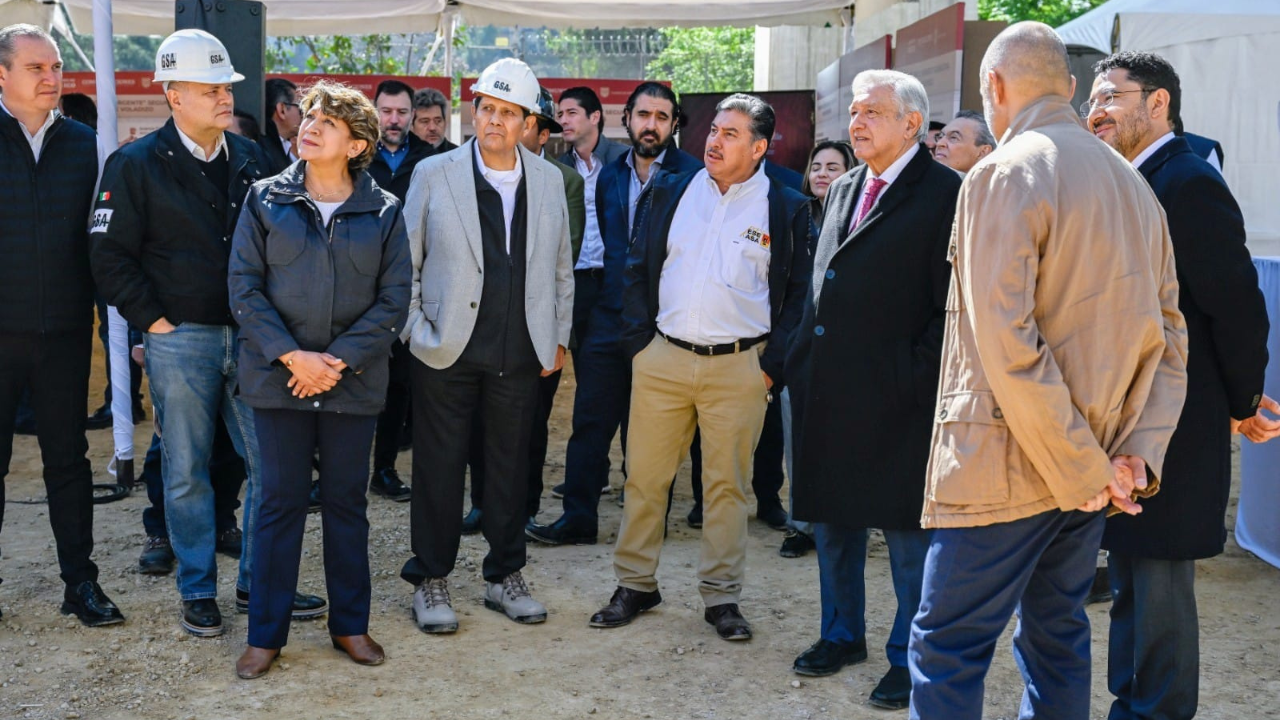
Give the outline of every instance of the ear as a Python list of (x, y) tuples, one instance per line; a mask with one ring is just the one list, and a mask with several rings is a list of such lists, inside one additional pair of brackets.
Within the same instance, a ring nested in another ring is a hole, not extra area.
[(1159, 88), (1148, 95), (1148, 112), (1152, 117), (1156, 117), (1168, 121), (1169, 109), (1171, 98), (1169, 92), (1163, 88)]
[(760, 139), (753, 142), (752, 151), (752, 159), (758, 163), (761, 158), (763, 158), (767, 151), (769, 146), (769, 141), (766, 139)]
[(922, 114), (916, 111), (912, 111), (907, 114), (907, 122), (906, 137), (911, 138), (917, 137), (920, 129), (924, 122)]
[(177, 89), (171, 85), (170, 89), (165, 92), (165, 96), (171, 109), (175, 109), (181, 105), (180, 100), (181, 96)]
[(359, 139), (351, 140), (351, 143), (348, 154), (350, 158), (356, 157), (365, 152), (369, 144), (367, 140)]
[(539, 144), (544, 145), (549, 141), (551, 134), (550, 128), (540, 131), (538, 138), (539, 140)]
[(999, 73), (994, 69), (988, 71), (988, 84), (989, 92), (993, 105), (997, 104), (1000, 105), (1004, 104), (1006, 100), (1006, 90), (1003, 79)]
[(524, 118), (524, 127), (525, 131), (533, 131), (536, 127), (537, 123), (537, 119), (534, 115), (530, 114)]
[(596, 125), (600, 122), (602, 115), (602, 111), (598, 111), (590, 114), (588, 117), (589, 122)]
[(1070, 86), (1067, 95), (1068, 98), (1074, 98), (1075, 92), (1077, 85), (1077, 79), (1074, 75), (1070, 75)]

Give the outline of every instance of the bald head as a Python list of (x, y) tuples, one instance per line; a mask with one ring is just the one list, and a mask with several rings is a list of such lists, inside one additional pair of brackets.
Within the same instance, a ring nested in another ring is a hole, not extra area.
[(1074, 90), (1074, 79), (1071, 75), (1065, 44), (1052, 28), (1042, 23), (1027, 21), (1013, 24), (1000, 33), (989, 45), (981, 65), (981, 87), (988, 124), (997, 137), (1001, 136), (1017, 113), (1030, 102), (1048, 95), (1056, 95), (1069, 100)]

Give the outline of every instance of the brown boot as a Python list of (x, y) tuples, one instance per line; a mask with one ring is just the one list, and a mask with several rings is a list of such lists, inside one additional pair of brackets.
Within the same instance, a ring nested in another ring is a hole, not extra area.
[(280, 649), (270, 649), (248, 646), (236, 664), (237, 675), (242, 679), (255, 679), (267, 673), (271, 665), (280, 653)]
[(382, 664), (385, 659), (385, 653), (382, 647), (367, 634), (348, 636), (331, 636), (333, 647), (345, 653), (357, 664), (373, 666)]

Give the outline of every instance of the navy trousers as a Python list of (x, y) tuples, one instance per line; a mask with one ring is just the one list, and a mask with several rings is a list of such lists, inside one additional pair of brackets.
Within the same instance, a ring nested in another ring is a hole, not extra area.
[(1112, 551), (1109, 557), (1109, 572), (1114, 598), (1111, 606), (1108, 659), (1108, 687), (1115, 698), (1110, 709), (1109, 720), (1188, 720), (1196, 715), (1198, 704), (1199, 661), (1198, 618), (1194, 586), (1195, 560), (1164, 560), (1133, 557)]
[(254, 416), (262, 462), (262, 485), (256, 532), (249, 613), (248, 645), (273, 649), (283, 648), (288, 638), (294, 594), (297, 588), (302, 541), (308, 509), (314, 453), (319, 450), (325, 580), (331, 606), (327, 619), (330, 635), (345, 636), (367, 634), (371, 599), (371, 585), (368, 552), (369, 525), (366, 515), (369, 461), (377, 417), (327, 412), (257, 409)]
[(1090, 627), (1084, 604), (1093, 581), (1096, 559), (1105, 523), (1103, 512), (1092, 513), (1051, 511), (1023, 519), (981, 527), (935, 529), (927, 556), (921, 604), (912, 626), (908, 657), (912, 681), (910, 720), (980, 720), (983, 715), (984, 680), (998, 640), (1015, 611), (1019, 620), (1013, 641), (1013, 653), (1026, 685), (1018, 717), (1042, 720), (1089, 720), (1091, 674)]
[[(821, 639), (844, 644), (865, 639), (865, 612), (866, 598), (864, 574), (867, 554), (868, 529), (850, 528), (819, 522), (814, 527), (820, 578), (820, 594), (822, 610)], [(907, 668), (907, 651), (912, 622), (920, 603), (925, 559), (929, 548), (930, 530), (885, 530), (884, 534), (890, 554), (890, 564), (897, 605), (895, 620), (886, 644), (886, 655), (891, 666)]]

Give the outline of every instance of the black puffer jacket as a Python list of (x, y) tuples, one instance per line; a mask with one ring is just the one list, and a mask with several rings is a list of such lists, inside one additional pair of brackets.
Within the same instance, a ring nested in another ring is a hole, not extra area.
[[(409, 303), (412, 278), (408, 240), (399, 202), (363, 172), (355, 176), (352, 196), (334, 212), (326, 228), (319, 211), (307, 195), (304, 184), (305, 161), (300, 161), (277, 176), (254, 184), (236, 230), (228, 283), (231, 306), (239, 326), (239, 394), (250, 406), (258, 408), (330, 411), (366, 415), (378, 414), (384, 404), (391, 344), (403, 329)], [(295, 350), (331, 353), (349, 366), (333, 390), (305, 399), (293, 397), (287, 385), (292, 373), (278, 361), (278, 357)]]
[(225, 136), (229, 155), (229, 191), (225, 196), (202, 174), (202, 165), (182, 143), (172, 118), (160, 129), (116, 151), (107, 160), (94, 213), (91, 249), (92, 270), (102, 296), (136, 327), (146, 330), (162, 316), (175, 325), (184, 322), (225, 326), (233, 323), (228, 307), (226, 277), (232, 235), (250, 185), (265, 174), (266, 161), (256, 143), (227, 132)]
[(17, 119), (0, 109), (0, 334), (44, 334), (81, 330), (92, 324), (93, 285), (89, 267), (88, 224), (97, 174), (96, 136), (89, 127), (59, 116), (46, 133), (38, 165)]

